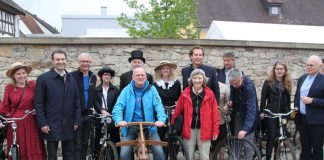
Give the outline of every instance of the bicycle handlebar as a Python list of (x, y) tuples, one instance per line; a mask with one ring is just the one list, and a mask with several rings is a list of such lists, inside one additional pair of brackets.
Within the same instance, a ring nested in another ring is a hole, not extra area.
[(267, 115), (264, 117), (272, 118), (276, 118), (290, 115), (293, 111), (294, 113), (294, 110), (290, 110), (289, 112), (285, 113), (274, 113), (272, 112), (268, 109), (264, 109), (265, 112), (270, 114), (271, 115)]
[(163, 106), (165, 110), (171, 110), (175, 108), (176, 106), (177, 105), (173, 105), (171, 106)]
[(25, 111), (25, 115), (22, 117), (10, 117), (12, 118), (3, 117), (1, 114), (0, 117), (3, 121), (4, 119), (4, 123), (8, 123), (13, 122), (19, 120), (23, 120), (24, 119), (29, 115), (35, 113), (35, 109), (31, 110), (32, 111), (27, 110)]
[[(138, 126), (140, 126), (141, 123), (143, 127), (146, 126), (146, 127), (151, 126), (155, 126), (155, 122), (128, 122), (127, 125), (127, 127), (130, 127), (135, 126), (133, 127)], [(166, 127), (168, 125), (162, 125), (164, 126), (160, 126), (162, 127)], [(120, 127), (121, 126), (117, 124), (116, 127)]]

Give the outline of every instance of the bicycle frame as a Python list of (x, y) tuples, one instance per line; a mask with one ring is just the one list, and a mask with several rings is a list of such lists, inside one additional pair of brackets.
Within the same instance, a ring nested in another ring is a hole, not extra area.
[[(140, 160), (147, 160), (149, 159), (147, 146), (152, 145), (156, 145), (167, 146), (167, 142), (158, 141), (150, 140), (145, 140), (144, 132), (143, 130), (143, 126), (153, 126), (156, 124), (153, 122), (130, 122), (126, 124), (129, 126), (138, 126), (139, 128), (139, 133), (137, 136), (137, 140), (133, 140), (120, 142), (116, 143), (117, 148), (118, 147), (125, 146), (133, 146), (137, 147), (137, 154)], [(118, 124), (117, 127), (119, 127)]]
[(265, 117), (270, 118), (279, 118), (278, 124), (279, 122), (280, 138), (279, 136), (278, 140), (282, 140), (287, 139), (287, 137), (284, 133), (283, 128), (283, 119), (282, 117), (290, 115), (293, 111), (294, 113), (294, 110), (292, 110), (287, 113), (274, 113), (272, 112), (268, 109), (264, 109), (264, 112), (271, 114), (269, 115), (266, 114)]
[[(11, 124), (11, 127), (13, 131), (13, 140), (12, 144), (10, 148), (9, 155), (13, 160), (19, 160), (20, 158), (19, 148), (19, 144), (17, 142), (17, 133), (16, 131), (18, 126), (17, 125), (16, 121), (23, 120), (29, 115), (35, 113), (35, 111), (34, 109), (30, 111), (28, 110), (25, 111), (25, 115), (22, 117), (16, 117), (10, 118), (2, 117), (4, 116), (0, 115), (0, 118), (5, 121), (1, 122), (0, 120), (0, 123)], [(16, 147), (17, 148), (16, 152), (13, 153), (13, 149)]]

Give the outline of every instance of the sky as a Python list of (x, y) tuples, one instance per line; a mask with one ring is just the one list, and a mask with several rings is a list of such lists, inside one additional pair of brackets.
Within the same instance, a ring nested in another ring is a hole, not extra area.
[[(48, 23), (54, 27), (58, 29), (59, 33), (61, 30), (61, 15), (101, 15), (101, 6), (107, 6), (107, 15), (119, 15), (122, 13), (126, 13), (127, 15), (131, 15), (135, 12), (129, 8), (123, 0), (14, 0), (19, 6), (33, 14), (36, 14), (40, 18)], [(141, 3), (148, 5), (148, 0), (137, 0)]]

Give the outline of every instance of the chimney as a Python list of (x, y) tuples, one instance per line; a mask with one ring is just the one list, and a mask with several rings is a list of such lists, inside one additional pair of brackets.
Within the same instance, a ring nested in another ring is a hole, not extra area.
[(101, 15), (106, 15), (107, 13), (107, 6), (101, 6)]
[(266, 9), (267, 10), (269, 15), (272, 16), (280, 16), (282, 15), (281, 8), (282, 10), (283, 0), (262, 0)]

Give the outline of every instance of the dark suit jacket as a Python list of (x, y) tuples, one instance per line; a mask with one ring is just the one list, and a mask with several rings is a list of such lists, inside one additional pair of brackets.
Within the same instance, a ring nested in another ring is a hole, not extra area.
[[(313, 100), (312, 104), (310, 104), (306, 105), (306, 117), (309, 124), (324, 124), (324, 75), (319, 73), (318, 73), (309, 91), (308, 96), (309, 97), (313, 98)], [(297, 85), (297, 90), (296, 90), (294, 103), (299, 109), (300, 107), (300, 89), (303, 83), (307, 76), (307, 73), (299, 78)]]
[(74, 139), (74, 125), (80, 125), (81, 121), (81, 108), (78, 89), (76, 82), (73, 76), (66, 71), (66, 83), (64, 80), (53, 68), (47, 72), (44, 73), (39, 76), (36, 83), (35, 98), (34, 102), (37, 120), (38, 127), (40, 128), (48, 125), (50, 129), (50, 134), (44, 134), (42, 131), (42, 138), (52, 141), (69, 140)]
[[(120, 77), (120, 84), (119, 86), (121, 92), (123, 89), (124, 88), (131, 82), (132, 78), (133, 71), (131, 69), (130, 71), (123, 73)], [(151, 74), (147, 73), (146, 72), (147, 76), (147, 79), (152, 86), (153, 83), (153, 78)]]
[[(218, 103), (219, 103), (219, 99), (220, 95), (219, 87), (217, 75), (215, 68), (214, 68), (210, 66), (201, 64), (203, 65), (199, 66), (199, 69), (202, 69), (205, 73), (206, 77), (209, 78), (207, 85), (213, 92), (215, 96)], [(192, 65), (191, 63), (191, 65), (186, 67), (181, 70), (183, 79), (183, 89), (184, 89), (189, 85), (188, 82), (188, 78), (189, 78), (191, 73), (194, 69)]]

